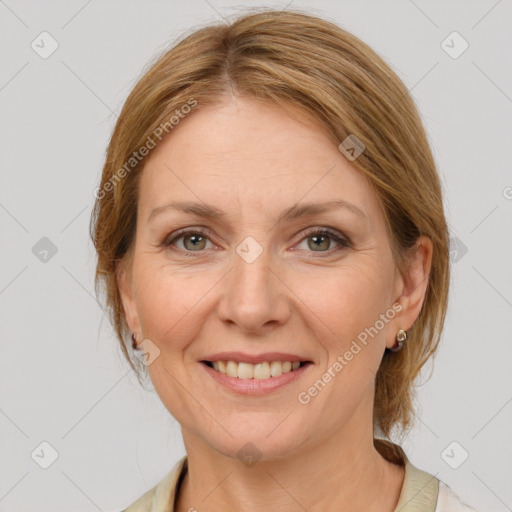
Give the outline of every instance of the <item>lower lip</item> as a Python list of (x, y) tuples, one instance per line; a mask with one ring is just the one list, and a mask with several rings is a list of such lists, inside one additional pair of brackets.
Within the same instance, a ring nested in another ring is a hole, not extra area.
[(267, 394), (292, 382), (301, 377), (311, 364), (310, 362), (293, 371), (285, 373), (278, 377), (271, 377), (267, 379), (242, 379), (235, 377), (231, 377), (215, 370), (204, 363), (199, 363), (206, 371), (206, 372), (220, 384), (237, 393), (244, 395), (262, 395)]

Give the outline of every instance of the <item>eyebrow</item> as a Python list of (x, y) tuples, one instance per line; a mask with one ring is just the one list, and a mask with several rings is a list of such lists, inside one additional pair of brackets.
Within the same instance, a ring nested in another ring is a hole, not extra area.
[[(354, 204), (344, 200), (336, 200), (323, 203), (312, 203), (296, 204), (281, 213), (277, 219), (276, 224), (284, 222), (290, 223), (299, 218), (312, 216), (326, 212), (335, 209), (346, 209), (364, 219), (368, 218), (366, 213)], [(204, 203), (184, 202), (175, 201), (168, 204), (157, 207), (152, 210), (148, 216), (147, 223), (159, 215), (171, 209), (177, 210), (203, 218), (210, 219), (217, 219), (223, 221), (226, 217), (226, 213), (215, 206)]]

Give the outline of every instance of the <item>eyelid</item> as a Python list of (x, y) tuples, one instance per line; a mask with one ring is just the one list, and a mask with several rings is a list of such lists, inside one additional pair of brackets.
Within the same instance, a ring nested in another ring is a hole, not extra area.
[[(211, 241), (215, 239), (215, 235), (208, 228), (200, 227), (197, 228), (192, 226), (180, 229), (172, 233), (168, 236), (162, 241), (161, 246), (168, 247), (172, 245), (174, 241), (185, 236), (193, 234), (198, 234), (202, 235), (206, 237)], [(194, 251), (184, 251), (187, 252), (196, 252)], [(197, 252), (202, 252), (201, 250)]]
[[(314, 227), (307, 228), (300, 233), (301, 237), (297, 243), (299, 243), (310, 236), (315, 235), (326, 235), (330, 237), (344, 249), (352, 247), (352, 243), (347, 236), (335, 229), (325, 226), (312, 226)], [(213, 243), (215, 236), (208, 228), (202, 227), (195, 227), (191, 227), (181, 228), (164, 239), (160, 246), (167, 247), (171, 247), (176, 240), (188, 235), (195, 234), (203, 235)], [(318, 251), (321, 254), (331, 254), (340, 248), (335, 248), (324, 251)], [(206, 251), (189, 251), (177, 249), (180, 252), (193, 255), (195, 252), (200, 253)], [(314, 253), (317, 251), (307, 251)]]
[[(300, 241), (302, 241), (309, 236), (315, 235), (326, 235), (333, 239), (344, 248), (352, 247), (352, 244), (350, 240), (347, 236), (335, 229), (327, 227), (318, 226), (318, 227), (307, 228), (306, 230), (301, 233), (301, 237)], [(331, 248), (327, 251), (317, 251), (320, 253), (329, 253), (333, 250)], [(316, 252), (315, 250), (310, 252)]]

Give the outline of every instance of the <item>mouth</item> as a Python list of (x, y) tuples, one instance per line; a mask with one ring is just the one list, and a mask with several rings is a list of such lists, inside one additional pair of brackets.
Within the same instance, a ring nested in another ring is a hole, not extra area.
[(228, 377), (235, 378), (242, 380), (266, 380), (279, 378), (284, 374), (293, 373), (306, 366), (313, 363), (310, 361), (282, 361), (278, 360), (270, 361), (264, 361), (254, 364), (246, 362), (238, 362), (231, 360), (224, 360), (210, 361), (204, 360), (200, 362), (215, 371)]

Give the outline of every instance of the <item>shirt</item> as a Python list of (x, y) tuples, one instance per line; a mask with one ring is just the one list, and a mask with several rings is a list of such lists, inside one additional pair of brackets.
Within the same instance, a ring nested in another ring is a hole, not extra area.
[[(434, 476), (414, 466), (407, 457), (400, 446), (383, 439), (375, 439), (375, 445), (379, 452), (388, 460), (405, 465), (405, 475), (398, 503), (394, 512), (477, 512), (475, 509), (464, 503), (456, 493), (446, 484)], [(181, 482), (187, 470), (188, 463), (187, 456), (183, 456), (158, 484), (144, 494), (122, 512), (175, 512), (175, 502)]]

